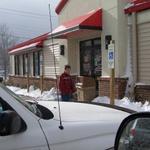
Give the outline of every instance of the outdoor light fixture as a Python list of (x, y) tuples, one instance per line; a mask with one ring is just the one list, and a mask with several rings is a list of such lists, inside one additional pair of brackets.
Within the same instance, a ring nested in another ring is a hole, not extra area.
[(111, 39), (112, 41), (112, 36), (110, 35), (106, 35), (105, 38), (105, 47), (108, 51), (108, 44), (109, 46)]
[(64, 45), (60, 45), (60, 55), (64, 56), (65, 54), (65, 46)]

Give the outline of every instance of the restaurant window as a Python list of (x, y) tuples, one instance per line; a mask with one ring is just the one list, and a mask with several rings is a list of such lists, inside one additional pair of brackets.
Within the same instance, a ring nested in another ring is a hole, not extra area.
[(100, 38), (96, 38), (98, 39), (93, 39), (85, 41), (81, 41), (80, 44), (80, 74), (84, 76), (90, 76), (94, 77), (101, 76), (101, 67), (102, 69), (101, 64), (102, 64), (101, 59), (101, 42)]
[(26, 54), (24, 54), (22, 55), (23, 63), (23, 75), (26, 75), (26, 66), (25, 68), (26, 65), (25, 64)]
[(20, 66), (19, 68), (20, 62), (19, 55), (16, 55), (15, 58), (15, 75), (20, 75), (20, 68), (19, 70)]
[(40, 76), (40, 54), (42, 53), (38, 52), (34, 52), (33, 55), (33, 75), (36, 76)]
[(27, 75), (29, 73), (30, 75), (30, 67), (31, 69), (30, 63), (30, 59), (29, 54), (23, 54), (22, 58), (23, 60), (23, 75)]

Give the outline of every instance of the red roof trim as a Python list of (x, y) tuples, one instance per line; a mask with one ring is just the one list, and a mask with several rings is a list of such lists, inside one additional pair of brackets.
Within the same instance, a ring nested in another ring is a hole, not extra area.
[(42, 43), (43, 44), (43, 41), (47, 39), (49, 34), (49, 33), (50, 32), (46, 33), (38, 37), (32, 39), (19, 44), (7, 50), (9, 51), (9, 52), (15, 49), (17, 49), (28, 45), (38, 42), (40, 42), (41, 44), (39, 45), (36, 46), (43, 46), (41, 45)]
[(127, 14), (135, 12), (139, 12), (145, 10), (150, 9), (150, 1), (146, 1), (148, 2), (138, 3), (124, 10), (125, 12), (125, 14)]
[(69, 0), (61, 0), (57, 6), (55, 10), (55, 11), (58, 15), (64, 7), (68, 1)]

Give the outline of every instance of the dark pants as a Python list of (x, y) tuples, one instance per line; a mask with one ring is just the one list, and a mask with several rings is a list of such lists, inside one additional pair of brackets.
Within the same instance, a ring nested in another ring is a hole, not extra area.
[(66, 101), (66, 102), (71, 100), (72, 96), (72, 94), (61, 94), (62, 101)]

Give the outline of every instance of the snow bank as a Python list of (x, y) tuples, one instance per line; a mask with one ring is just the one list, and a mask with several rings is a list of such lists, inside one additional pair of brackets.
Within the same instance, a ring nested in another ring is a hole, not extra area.
[[(34, 86), (30, 86), (29, 91), (28, 93), (27, 89), (23, 89), (16, 87), (11, 86), (7, 86), (9, 89), (18, 95), (28, 96), (34, 98), (38, 100), (56, 100), (57, 98), (57, 90), (55, 88), (51, 88), (50, 91), (44, 91), (41, 95), (41, 90), (39, 89), (35, 89), (34, 91)], [(59, 98), (61, 98), (59, 93), (59, 96), (58, 94)]]
[(57, 100), (58, 99), (58, 95), (60, 100), (61, 98), (59, 92), (57, 96), (57, 92), (56, 88), (52, 88), (50, 89), (52, 90), (43, 92), (40, 98), (42, 100)]
[[(126, 108), (140, 112), (143, 111), (150, 111), (150, 104), (147, 100), (143, 105), (141, 102), (133, 102), (126, 97), (120, 100), (117, 100), (116, 98), (115, 103), (115, 105)], [(110, 99), (107, 97), (98, 97), (94, 99), (93, 102), (102, 103), (108, 104), (110, 103)]]
[[(28, 96), (35, 98), (37, 100), (57, 100), (58, 95), (60, 100), (61, 100), (61, 98), (59, 92), (57, 97), (57, 92), (56, 88), (51, 88), (50, 91), (44, 91), (41, 95), (41, 93), (40, 89), (36, 89), (35, 91), (33, 86), (31, 86), (30, 85), (29, 92), (28, 94), (27, 89), (22, 89), (17, 87), (7, 86), (8, 88), (14, 92), (19, 95)], [(141, 111), (150, 111), (150, 104), (147, 100), (143, 105), (141, 102), (133, 102), (126, 97), (120, 100), (115, 99), (115, 105), (126, 108), (140, 112)], [(92, 102), (103, 103), (109, 104), (110, 103), (110, 99), (107, 97), (99, 97), (95, 98)]]
[(16, 92), (19, 90), (20, 90), (20, 88), (12, 86), (7, 86), (11, 91)]

